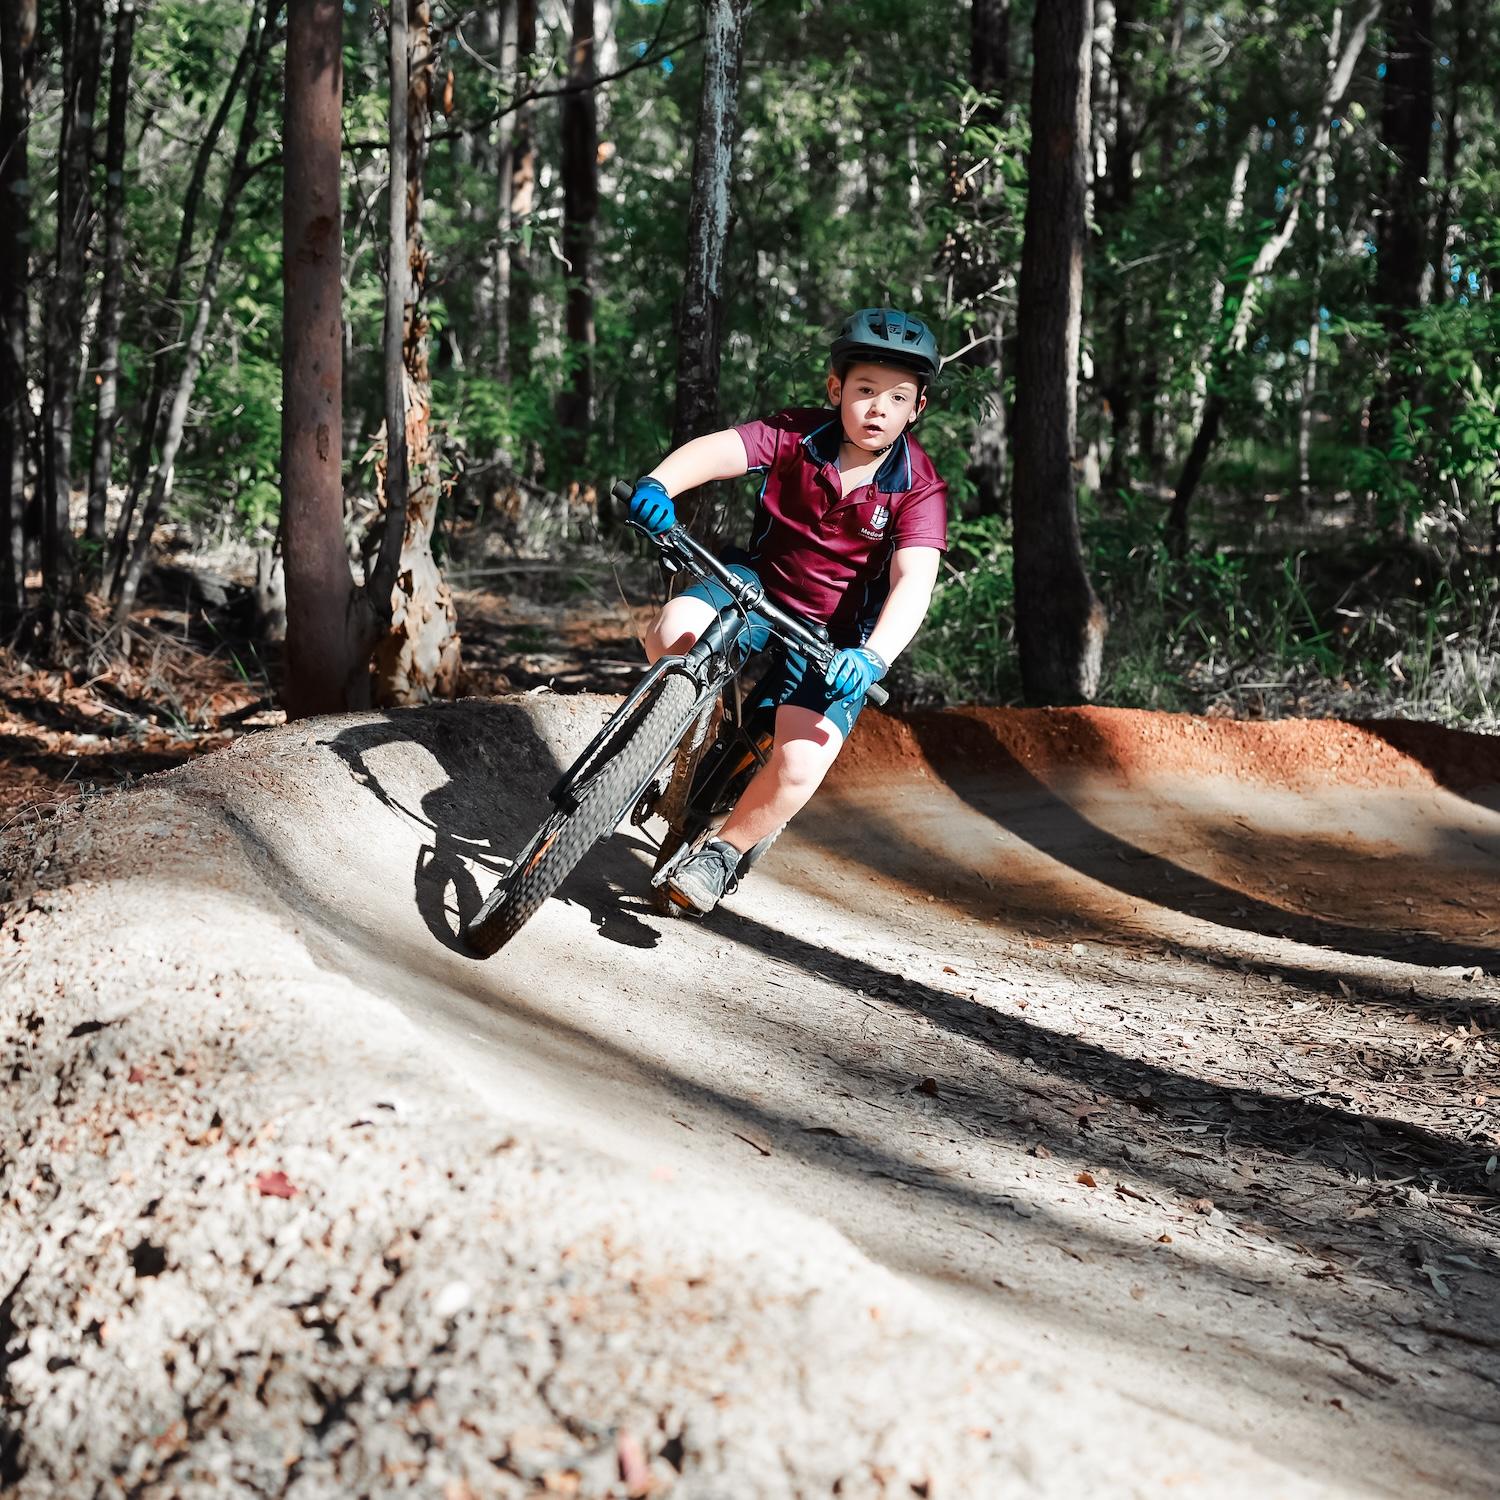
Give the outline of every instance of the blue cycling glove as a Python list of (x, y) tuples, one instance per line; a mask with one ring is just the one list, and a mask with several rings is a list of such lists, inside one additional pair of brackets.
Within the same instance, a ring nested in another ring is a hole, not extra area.
[(864, 695), (872, 684), (882, 679), (888, 669), (888, 664), (877, 654), (867, 648), (844, 648), (836, 653), (826, 669), (825, 680), (835, 697), (842, 699)]
[(626, 510), (629, 522), (651, 535), (658, 535), (672, 528), (677, 519), (673, 501), (663, 485), (655, 478), (648, 477), (638, 480)]

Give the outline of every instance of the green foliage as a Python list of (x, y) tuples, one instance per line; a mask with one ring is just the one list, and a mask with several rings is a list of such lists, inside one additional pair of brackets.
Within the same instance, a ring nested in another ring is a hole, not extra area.
[[(1491, 543), (1500, 491), (1500, 329), (1491, 299), (1500, 265), (1500, 63), (1453, 33), (1453, 8), (1437, 7), (1436, 121), (1423, 212), (1442, 230), (1441, 287), (1400, 327), (1377, 303), (1378, 228), (1393, 191), (1376, 41), (1366, 50), (1332, 140), (1322, 232), (1310, 197), (1275, 274), (1249, 286), (1244, 278), (1298, 182), (1324, 83), (1335, 0), (1226, 0), (1211, 7), (1141, 0), (1111, 52), (1112, 86), (1094, 91), (1102, 168), (1086, 260), (1078, 457), (1108, 477), (1084, 499), (1087, 560), (1112, 620), (1104, 693), (1109, 701), (1223, 709), (1336, 700), (1459, 705), (1483, 719), (1495, 700), (1481, 650), (1494, 638), (1489, 585), (1476, 560)], [(1012, 7), (1011, 69), (1000, 95), (980, 95), (967, 80), (968, 7), (957, 0), (766, 0), (748, 28), (724, 283), (721, 407), (726, 421), (822, 400), (829, 331), (847, 308), (889, 300), (922, 312), (954, 352), (1002, 318), (1014, 336), (1026, 201), (1031, 6)], [(595, 411), (581, 470), (565, 459), (554, 416), (557, 396), (585, 352), (566, 341), (558, 100), (540, 99), (531, 113), (538, 167), (532, 217), (505, 228), (499, 215), (501, 114), (522, 86), (556, 87), (567, 71), (567, 15), (546, 9), (524, 79), (506, 75), (490, 10), (435, 1), (437, 84), (421, 216), (428, 253), (434, 421), (445, 477), (513, 468), (544, 492), (602, 483), (652, 465), (669, 445), (701, 50), (695, 43), (599, 88), (600, 204), (593, 246)], [(164, 299), (195, 149), (220, 100), (251, 15), (249, 0), (160, 0), (140, 10), (127, 181), (128, 276), (122, 355), (122, 478), (155, 351), (179, 347), (222, 192), (237, 104), (210, 172), (182, 297)], [(272, 87), (175, 478), (178, 507), (252, 535), (276, 526), (278, 506), (282, 147)], [(374, 0), (344, 5), (345, 456), (352, 491), (371, 487), (357, 463), (383, 423), (382, 337), (387, 189), (385, 8)], [(930, 620), (911, 661), (917, 692), (1010, 701), (1018, 695), (1008, 533), (995, 521), (958, 521)], [(951, 363), (918, 429), (963, 516), (970, 510), (969, 453), (1000, 398), (992, 370)], [(1176, 558), (1159, 541), (1160, 499), (1174, 485), (1209, 390), (1228, 404), (1193, 517), (1196, 546)], [(53, 245), (57, 77), (47, 76), (33, 125), (35, 303), (43, 306)], [(693, 28), (695, 12), (619, 0), (610, 14), (611, 66)], [(514, 376), (502, 376), (497, 269), (513, 246), (525, 252)], [(1303, 402), (1311, 413), (1311, 496), (1295, 509)], [(1245, 352), (1219, 357), (1241, 300), (1254, 308)], [(1111, 142), (1131, 131), (1128, 181), (1111, 172)], [(86, 380), (74, 430), (85, 453), (94, 417)], [(1416, 569), (1384, 564), (1411, 545), (1438, 558)], [(1463, 123), (1452, 172), (1442, 155), (1453, 118)], [(1467, 85), (1455, 99), (1453, 62), (1462, 43)], [(1123, 401), (1123, 451), (1109, 463)]]
[[(1243, 714), (1320, 713), (1348, 715), (1413, 714), (1449, 722), (1500, 728), (1500, 576), (1491, 559), (1464, 557), (1444, 569), (1374, 541), (1334, 553), (1192, 550), (1178, 558), (1165, 546), (1156, 514), (1134, 503), (1107, 517), (1088, 517), (1084, 534), (1091, 573), (1110, 618), (1100, 702), (1159, 710)], [(906, 662), (906, 690), (912, 701), (1020, 702), (1022, 689), (1015, 664), (1012, 556), (1006, 524), (994, 518), (957, 524), (928, 619)]]
[(950, 546), (927, 619), (903, 669), (911, 675), (915, 696), (921, 700), (1003, 702), (1015, 700), (1021, 688), (1014, 652), (1014, 601), (1011, 549), (1007, 527), (993, 516), (974, 521), (959, 521), (950, 525)]
[(240, 525), (250, 533), (274, 533), (279, 512), (279, 486), (281, 378), (279, 364), (256, 355), (242, 354), (233, 364), (211, 362), (200, 377), (199, 396), (204, 415), (197, 428), (191, 456), (181, 467), (179, 485), (187, 498), (212, 495), (231, 505)]
[(1384, 449), (1371, 446), (1360, 476), (1378, 497), (1382, 521), (1399, 523), (1407, 532), (1432, 531), (1451, 536), (1475, 536), (1489, 529), (1491, 509), (1500, 498), (1500, 356), (1497, 352), (1500, 316), (1491, 303), (1447, 301), (1427, 307), (1405, 325), (1405, 340), (1392, 351), (1392, 367), (1430, 398), (1418, 401), (1404, 395), (1392, 408), (1390, 441)]

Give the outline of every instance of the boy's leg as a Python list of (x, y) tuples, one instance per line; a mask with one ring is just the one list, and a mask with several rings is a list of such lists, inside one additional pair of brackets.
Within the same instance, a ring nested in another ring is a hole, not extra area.
[(839, 726), (826, 715), (801, 705), (785, 704), (777, 709), (773, 749), (766, 763), (753, 778), (717, 836), (743, 853), (784, 825), (806, 805), (830, 769), (845, 741)]
[(676, 869), (668, 883), (669, 893), (678, 904), (705, 914), (712, 910), (724, 895), (736, 887), (741, 855), (778, 830), (808, 802), (842, 748), (844, 736), (839, 725), (817, 710), (788, 703), (777, 709), (774, 745), (765, 765), (757, 772), (717, 835)]
[[(696, 642), (720, 610), (732, 601), (728, 591), (715, 581), (700, 581), (694, 583), (666, 603), (648, 630), (644, 642), (649, 662), (654, 663), (663, 656), (685, 654)], [(758, 615), (752, 614), (751, 648), (758, 650), (766, 643), (767, 627)], [(742, 564), (730, 564), (730, 571), (746, 581), (757, 581), (752, 569)]]
[(684, 593), (668, 601), (647, 631), (644, 644), (649, 662), (654, 663), (663, 656), (685, 654), (717, 615), (717, 607), (707, 599)]

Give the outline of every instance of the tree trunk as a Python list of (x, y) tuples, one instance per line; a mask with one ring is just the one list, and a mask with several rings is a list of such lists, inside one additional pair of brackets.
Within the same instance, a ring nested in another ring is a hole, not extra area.
[(1453, 219), (1457, 160), (1465, 123), (1463, 112), (1464, 92), (1469, 80), (1478, 40), (1474, 33), (1469, 0), (1454, 0), (1452, 11), (1452, 35), (1448, 49), (1451, 58), (1449, 108), (1443, 134), (1442, 191), (1429, 238), (1433, 262), (1433, 300), (1440, 301), (1458, 290), (1452, 285), (1451, 270), (1458, 228)]
[(1405, 321), (1419, 306), (1427, 237), (1428, 205), (1426, 197), (1432, 135), (1433, 105), (1432, 0), (1403, 0), (1393, 6), (1388, 31), (1382, 119), (1382, 139), (1389, 166), (1376, 256), (1376, 298), (1397, 337)]
[(1331, 173), (1325, 170), (1320, 172), (1315, 194), (1315, 236), (1318, 248), (1312, 274), (1311, 307), (1307, 336), (1308, 351), (1299, 403), (1297, 449), (1297, 470), (1296, 491), (1298, 504), (1305, 515), (1311, 508), (1310, 456), (1312, 427), (1320, 358), (1321, 328), (1322, 241), (1326, 230), (1327, 181)]
[[(1310, 452), (1314, 405), (1319, 369), (1321, 338), (1321, 291), (1324, 264), (1328, 189), (1333, 169), (1331, 143), (1326, 143), (1315, 170), (1313, 245), (1310, 297), (1311, 307), (1307, 335), (1308, 353), (1300, 397), (1298, 416), (1296, 493), (1298, 505), (1305, 517), (1311, 506)], [(1338, 30), (1336, 25), (1330, 39), (1329, 68), (1336, 66)]]
[(685, 286), (677, 314), (679, 327), (673, 447), (717, 429), (721, 424), (718, 394), (723, 313), (723, 274), (730, 219), (730, 200), (747, 0), (707, 0), (702, 90), (693, 160)]
[(28, 321), (32, 186), (29, 175), (29, 131), (38, 15), (36, 0), (0, 0), (0, 629), (12, 624), (24, 603), (24, 522), (27, 457), (26, 431), (31, 417), (28, 393)]
[(1261, 135), (1259, 124), (1252, 126), (1245, 146), (1235, 164), (1224, 214), (1224, 243), (1221, 272), (1215, 276), (1210, 290), (1208, 312), (1204, 321), (1198, 358), (1192, 369), (1191, 422), (1195, 429), (1200, 426), (1208, 393), (1209, 375), (1221, 335), (1227, 280), (1236, 259), (1237, 236), (1243, 215), (1250, 163), (1259, 147)]
[(1421, 305), (1430, 207), (1427, 198), (1433, 114), (1432, 0), (1396, 0), (1389, 12), (1381, 133), (1387, 169), (1377, 235), (1375, 303), (1385, 330), (1387, 353), (1385, 379), (1372, 408), (1372, 442), (1388, 453), (1394, 440), (1395, 407), (1404, 399), (1417, 399), (1417, 378), (1394, 357), (1406, 340), (1406, 325)]
[[(507, 321), (508, 365), (512, 380), (524, 379), (529, 373), (532, 332), (530, 257), (531, 217), (535, 202), (536, 154), (532, 105), (527, 103), (514, 110), (509, 183), (510, 196), (509, 309)], [(530, 73), (537, 46), (535, 0), (516, 0), (516, 47), (515, 88), (522, 89)]]
[(129, 549), (132, 521), (143, 489), (150, 475), (171, 355), (180, 345), (184, 329), (178, 307), (186, 267), (192, 252), (197, 215), (222, 131), (258, 49), (261, 36), (261, 0), (255, 0), (244, 42), (223, 95), (200, 140), (184, 198), (176, 252), (161, 300), (166, 323), (152, 358), (150, 378), (124, 501), (111, 553), (112, 589), (117, 592), (124, 576)]
[(286, 49), (283, 222), (283, 312), (282, 517), (287, 606), (284, 702), (290, 718), (339, 711), (368, 686), (367, 657), (360, 653), (352, 611), (354, 588), (343, 536), (341, 272), (341, 0), (290, 0)]
[[(373, 685), (375, 703), (384, 706), (427, 701), (435, 696), (452, 696), (456, 688), (460, 644), (451, 592), (434, 559), (431, 544), (440, 492), (439, 463), (430, 423), (431, 387), (428, 359), (429, 322), (424, 304), (429, 261), (421, 235), (422, 186), (429, 131), (434, 67), (430, 0), (394, 0), (393, 13), (408, 7), (410, 47), (404, 108), (399, 111), (405, 136), (399, 151), (395, 149), (396, 97), (392, 96), (392, 197), (405, 199), (399, 218), (393, 202), (390, 223), (393, 290), (388, 283), (387, 325), (387, 473), (385, 529), (380, 556), (369, 583), (369, 601), (384, 628), (374, 648)], [(391, 84), (397, 90), (397, 41), (393, 28)], [(388, 456), (400, 452), (400, 477)]]
[(1114, 73), (1117, 39), (1117, 0), (1094, 0), (1090, 70), (1091, 119), (1090, 130), (1091, 170), (1089, 176), (1090, 195), (1086, 205), (1086, 219), (1093, 223), (1099, 188), (1107, 188), (1109, 162), (1115, 141), (1116, 93)]
[(1232, 326), (1218, 347), (1213, 372), (1207, 383), (1208, 397), (1166, 521), (1169, 541), (1176, 550), (1186, 547), (1189, 506), (1227, 410), (1227, 391), (1235, 366), (1242, 357), (1255, 306), (1255, 292), (1292, 239), (1308, 187), (1313, 183), (1321, 160), (1329, 145), (1333, 115), (1349, 86), (1355, 65), (1380, 9), (1380, 0), (1371, 0), (1340, 54), (1338, 40), (1343, 12), (1335, 11), (1329, 51), (1328, 84), (1296, 179), (1287, 190), (1279, 219), (1271, 235), (1263, 242), (1245, 278)]
[[(383, 334), (384, 436), (383, 479), (384, 509), (376, 559), (366, 582), (376, 628), (389, 628), (392, 610), (392, 591), (399, 558), (409, 490), (406, 371), (404, 359), (405, 331), (411, 275), (408, 233), (409, 114), (414, 90), (410, 13), (422, 0), (390, 0), (388, 28), (388, 217)], [(430, 49), (424, 46), (424, 65), (431, 75)]]
[(1099, 684), (1106, 621), (1085, 569), (1078, 522), (1073, 459), (1076, 436), (1077, 382), (1089, 165), (1089, 73), (1093, 0), (1050, 0), (1036, 10), (1031, 104), (1032, 144), (1028, 159), (1028, 190), (1020, 280), (1014, 458), (1014, 571), (1019, 660), (1026, 700), (1037, 705), (1090, 700)]
[[(1113, 119), (1100, 190), (1099, 215), (1110, 224), (1106, 232), (1113, 239), (1134, 204), (1137, 119), (1131, 47), (1135, 37), (1136, 0), (1116, 0), (1112, 42)], [(1116, 491), (1126, 485), (1136, 381), (1130, 331), (1129, 277), (1121, 277), (1112, 311), (1102, 387), (1110, 418), (1111, 440), (1105, 487)]]
[[(120, 330), (124, 276), (125, 163), (130, 74), (136, 14), (135, 0), (120, 0), (113, 33), (106, 157), (105, 226), (105, 254), (96, 346), (98, 355), (97, 402), (90, 471), (86, 537), (95, 548), (102, 547), (105, 537), (108, 486), (112, 469), (118, 393)], [(102, 560), (96, 556), (92, 566), (102, 572)]]
[(185, 434), (189, 407), (215, 311), (217, 281), (233, 230), (238, 199), (249, 176), (249, 155), (258, 134), (260, 96), (281, 0), (270, 0), (249, 75), (241, 124), (210, 251), (196, 298), (194, 320), (168, 413), (156, 470), (125, 571), (117, 586), (114, 615), (119, 622), (128, 617), (149, 557), (153, 533), (171, 492), (176, 458)]
[(63, 46), (63, 93), (59, 148), (55, 274), (49, 293), (43, 417), (45, 473), (42, 514), (42, 584), (55, 612), (71, 585), (72, 539), (70, 516), (74, 419), (84, 337), (85, 273), (92, 222), (91, 163), (100, 63), (103, 0), (77, 0), (77, 4), (62, 6), (58, 12)]
[(1159, 328), (1159, 315), (1154, 305), (1142, 310), (1143, 337), (1137, 402), (1139, 410), (1138, 437), (1138, 457), (1141, 467), (1153, 487), (1160, 483), (1162, 465), (1158, 444), (1158, 429), (1161, 387), (1161, 360), (1156, 338)]
[[(511, 379), (510, 356), (510, 308), (514, 190), (513, 183), (516, 121), (514, 112), (507, 112), (498, 123), (495, 144), (496, 166), (496, 212), (492, 266), (493, 296), (492, 313), (496, 352), (493, 366), (495, 378), (503, 384)], [(499, 65), (501, 77), (512, 90), (518, 91), (521, 85), (517, 67), (517, 17), (515, 0), (499, 0), (496, 24), (499, 46)]]
[(592, 87), (595, 77), (595, 0), (572, 0), (572, 37), (568, 79), (577, 91), (563, 96), (561, 108), (561, 170), (564, 199), (561, 249), (568, 268), (565, 323), (570, 368), (565, 389), (557, 402), (557, 417), (569, 479), (581, 481), (588, 441), (593, 402), (594, 307), (592, 277), (592, 261), (598, 202), (597, 160), (598, 148), (596, 98)]
[[(1004, 514), (1007, 455), (1007, 416), (1004, 387), (1006, 316), (1001, 296), (1007, 278), (992, 243), (1000, 227), (998, 217), (1004, 194), (994, 165), (982, 169), (967, 186), (968, 216), (972, 224), (955, 271), (956, 291), (975, 311), (972, 336), (979, 340), (961, 359), (971, 367), (990, 371), (994, 394), (982, 420), (976, 422), (968, 456), (967, 476), (975, 488), (980, 514)], [(974, 123), (994, 130), (1003, 123), (1004, 98), (1009, 86), (1010, 0), (971, 0), (969, 83), (983, 98)]]

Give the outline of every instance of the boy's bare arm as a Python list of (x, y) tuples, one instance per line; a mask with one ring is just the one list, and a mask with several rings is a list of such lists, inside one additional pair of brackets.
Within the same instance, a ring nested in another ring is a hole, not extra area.
[(743, 440), (736, 429), (730, 428), (694, 439), (674, 450), (653, 469), (648, 477), (655, 477), (673, 498), (704, 483), (743, 476), (748, 472), (748, 459)]
[(911, 642), (926, 615), (938, 574), (941, 552), (936, 547), (906, 547), (894, 552), (890, 572), (890, 591), (873, 630), (865, 643), (868, 648), (888, 663), (893, 661)]

